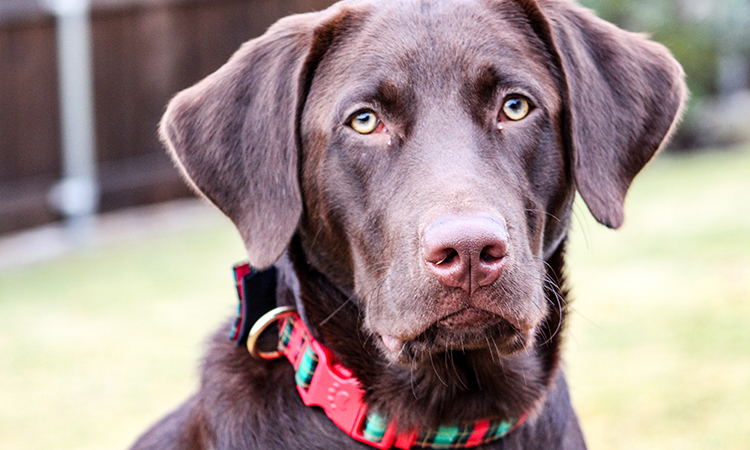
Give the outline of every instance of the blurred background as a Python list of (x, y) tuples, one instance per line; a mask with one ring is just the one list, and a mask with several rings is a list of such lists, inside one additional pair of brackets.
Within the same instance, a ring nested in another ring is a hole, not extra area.
[[(195, 390), (205, 337), (236, 310), (230, 266), (245, 257), (242, 245), (229, 221), (190, 193), (158, 142), (156, 127), (169, 97), (217, 69), (243, 42), (258, 35), (282, 15), (325, 8), (328, 0), (0, 0), (0, 449), (90, 449), (127, 447), (138, 434)], [(592, 449), (749, 449), (750, 397), (750, 0), (586, 0), (581, 3), (627, 30), (647, 33), (670, 49), (685, 69), (692, 96), (682, 125), (670, 145), (637, 179), (626, 203), (626, 225), (615, 233), (595, 223), (582, 203), (577, 201), (569, 254), (572, 311), (565, 357), (573, 398)]]

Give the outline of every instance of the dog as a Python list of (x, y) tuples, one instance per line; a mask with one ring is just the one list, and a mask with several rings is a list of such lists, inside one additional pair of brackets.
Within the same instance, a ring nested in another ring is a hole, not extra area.
[[(681, 113), (686, 91), (682, 68), (663, 46), (619, 29), (567, 0), (357, 0), (338, 3), (326, 10), (281, 19), (262, 36), (243, 45), (221, 69), (171, 100), (160, 126), (161, 138), (191, 186), (233, 220), (244, 242), (253, 268), (273, 268), (272, 306), (287, 306), (278, 326), (303, 336), (297, 352), (313, 351), (312, 359), (256, 357), (226, 337), (230, 322), (210, 342), (199, 391), (136, 441), (134, 449), (337, 449), (400, 448), (584, 449), (585, 443), (560, 365), (560, 351), (567, 309), (564, 269), (565, 243), (576, 191), (599, 223), (615, 229), (623, 223), (623, 201), (631, 182), (669, 137)], [(299, 378), (305, 364), (326, 365), (329, 399), (309, 400)], [(335, 416), (352, 404), (358, 407), (350, 415)]]

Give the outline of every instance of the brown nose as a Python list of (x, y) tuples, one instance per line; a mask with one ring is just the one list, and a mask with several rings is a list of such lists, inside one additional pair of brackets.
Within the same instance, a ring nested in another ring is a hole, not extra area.
[(505, 225), (499, 220), (490, 216), (479, 215), (466, 217), (459, 216), (438, 218), (425, 228), (422, 239), (423, 256), (428, 270), (445, 286), (458, 287), (470, 293), (479, 287), (486, 286), (496, 281), (500, 275), (506, 259), (508, 235)]

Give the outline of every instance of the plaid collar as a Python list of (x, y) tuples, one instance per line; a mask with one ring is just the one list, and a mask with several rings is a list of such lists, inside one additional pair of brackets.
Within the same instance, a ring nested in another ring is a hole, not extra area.
[[(279, 355), (285, 356), (295, 368), (295, 381), (299, 394), (305, 405), (321, 407), (334, 424), (352, 438), (379, 449), (408, 449), (412, 448), (453, 449), (470, 448), (500, 439), (524, 422), (526, 414), (514, 421), (482, 420), (473, 423), (441, 425), (437, 428), (426, 428), (397, 433), (397, 423), (373, 411), (369, 411), (363, 400), (364, 391), (359, 387), (359, 382), (348, 369), (338, 363), (333, 354), (314, 339), (299, 315), (288, 308), (278, 308), (258, 318), (258, 304), (269, 303), (268, 299), (258, 302), (257, 295), (273, 296), (275, 301), (275, 273), (257, 272), (245, 265), (235, 266), (235, 274), (240, 301), (239, 316), (229, 337), (240, 345), (247, 343), (252, 355), (257, 355), (254, 348), (254, 335), (258, 335), (270, 324), (276, 321), (279, 331), (278, 347)], [(268, 278), (274, 278), (273, 288), (268, 287)], [(278, 314), (273, 313), (281, 310), (285, 312)], [(268, 357), (266, 353), (260, 357)]]

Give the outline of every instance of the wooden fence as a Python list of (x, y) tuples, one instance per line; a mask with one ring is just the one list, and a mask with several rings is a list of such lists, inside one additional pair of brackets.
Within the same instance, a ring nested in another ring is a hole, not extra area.
[[(158, 142), (156, 128), (168, 100), (176, 92), (193, 84), (222, 65), (242, 42), (259, 35), (277, 19), (290, 13), (324, 9), (332, 0), (92, 0), (92, 26), (97, 160), (102, 198), (100, 208), (104, 211), (127, 206), (157, 202), (190, 194)], [(42, 0), (0, 0), (0, 233), (57, 220), (61, 218), (47, 200), (49, 189), (60, 177), (61, 168), (55, 30), (54, 17), (44, 9)]]

